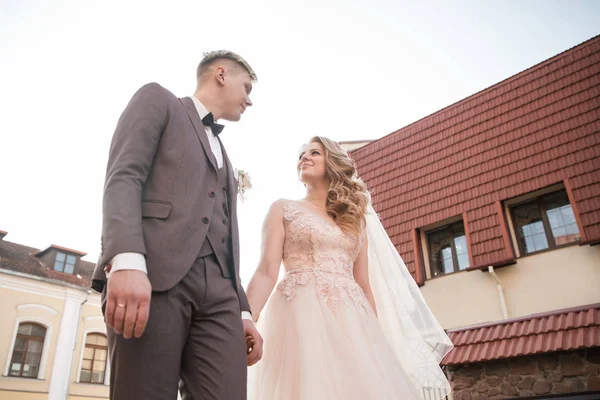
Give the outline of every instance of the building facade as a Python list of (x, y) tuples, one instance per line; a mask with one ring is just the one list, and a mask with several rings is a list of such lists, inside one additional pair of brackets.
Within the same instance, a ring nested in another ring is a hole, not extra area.
[(81, 259), (85, 253), (54, 245), (42, 250), (7, 241), (6, 232), (0, 231), (0, 312), (3, 328), (0, 332), (0, 365), (2, 372), (0, 379), (0, 400), (75, 400), (108, 399), (108, 385), (109, 369), (106, 330), (100, 306), (101, 302), (99, 294), (89, 289), (94, 264)]
[(600, 389), (600, 144), (600, 36), (590, 40), (408, 126), (351, 152), (361, 176), (372, 192), (374, 207), (429, 305), (457, 347), (443, 361), (453, 386), (453, 399), (550, 398), (555, 395), (590, 396)]

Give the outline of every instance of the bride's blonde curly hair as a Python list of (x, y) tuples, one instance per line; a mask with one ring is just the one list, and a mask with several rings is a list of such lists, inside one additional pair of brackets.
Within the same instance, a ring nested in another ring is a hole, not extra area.
[(323, 136), (316, 136), (310, 139), (309, 143), (320, 143), (325, 149), (326, 172), (330, 180), (327, 198), (327, 214), (331, 216), (339, 227), (345, 232), (349, 233), (356, 237), (360, 235), (366, 222), (365, 215), (368, 206), (371, 202), (371, 197), (364, 182), (358, 176), (355, 162), (349, 156), (346, 150), (337, 143)]

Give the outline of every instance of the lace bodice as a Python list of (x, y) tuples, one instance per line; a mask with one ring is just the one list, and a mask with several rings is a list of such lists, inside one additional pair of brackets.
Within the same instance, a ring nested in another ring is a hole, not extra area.
[(317, 214), (295, 201), (281, 199), (284, 213), (285, 238), (283, 252), (283, 264), (285, 271), (285, 276), (277, 287), (286, 297), (290, 302), (294, 297), (297, 285), (307, 284), (311, 279), (315, 279), (320, 293), (330, 308), (335, 311), (338, 302), (350, 300), (369, 308), (368, 302), (361, 288), (354, 279), (353, 273), (354, 263), (358, 255), (362, 242), (351, 235), (344, 232), (331, 220)]

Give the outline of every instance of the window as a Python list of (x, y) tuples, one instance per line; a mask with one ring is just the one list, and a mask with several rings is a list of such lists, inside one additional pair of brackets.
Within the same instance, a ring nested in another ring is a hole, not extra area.
[(100, 334), (92, 333), (87, 335), (84, 351), (79, 381), (85, 383), (104, 384), (108, 349), (107, 342), (107, 336)]
[(68, 255), (61, 252), (57, 252), (54, 266), (54, 270), (66, 273), (73, 274), (76, 261), (76, 257), (72, 255)]
[(33, 378), (37, 378), (39, 370), (44, 340), (46, 333), (46, 328), (40, 325), (32, 323), (21, 323), (18, 328), (17, 335), (15, 342), (8, 374), (10, 376)]
[(426, 234), (429, 253), (429, 258), (432, 277), (439, 276), (461, 271), (470, 267), (468, 248), (464, 227), (462, 220), (425, 233)]
[(580, 237), (578, 226), (566, 192), (562, 189), (561, 191), (543, 195), (511, 207), (511, 213), (518, 245), (522, 255), (531, 254), (564, 246), (578, 241)]

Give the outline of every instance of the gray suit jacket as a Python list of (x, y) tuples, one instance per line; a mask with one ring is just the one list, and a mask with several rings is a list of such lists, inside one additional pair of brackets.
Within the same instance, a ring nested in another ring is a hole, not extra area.
[[(209, 225), (202, 222), (203, 218), (211, 218), (216, 200), (208, 194), (217, 188), (217, 165), (202, 123), (191, 98), (179, 98), (155, 82), (144, 86), (135, 93), (119, 119), (111, 144), (104, 188), (101, 254), (93, 276), (92, 288), (101, 292), (106, 282), (104, 267), (118, 253), (135, 252), (145, 254), (148, 276), (154, 291), (164, 291), (170, 289), (183, 278), (195, 260), (206, 237)], [(230, 161), (223, 149), (224, 163), (228, 169), (228, 188), (231, 220), (233, 256), (236, 283), (242, 311), (251, 311), (239, 278), (239, 234), (237, 220), (237, 184)]]

